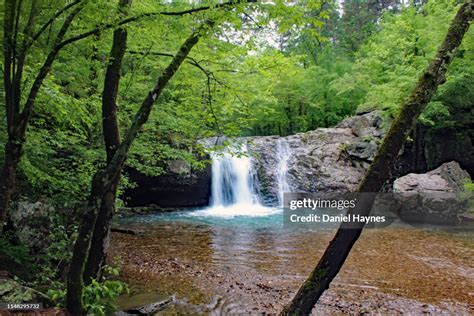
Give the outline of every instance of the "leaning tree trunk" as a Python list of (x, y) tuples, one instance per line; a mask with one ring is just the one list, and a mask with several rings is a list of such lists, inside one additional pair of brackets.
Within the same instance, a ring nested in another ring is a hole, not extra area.
[[(107, 67), (104, 83), (102, 98), (102, 118), (103, 134), (107, 157), (107, 163), (110, 163), (120, 143), (120, 135), (117, 116), (117, 100), (122, 62), (127, 46), (127, 32), (126, 28), (120, 28), (114, 31), (112, 47), (110, 55), (110, 61)], [(84, 281), (87, 285), (93, 278), (99, 279), (103, 268), (109, 243), (110, 225), (115, 209), (116, 196), (120, 178), (120, 173), (112, 182), (110, 188), (103, 197), (92, 239), (91, 246), (84, 273)], [(132, 0), (119, 0), (119, 10), (122, 16), (127, 16), (130, 10)]]
[[(147, 121), (154, 103), (161, 94), (164, 88), (186, 58), (192, 49), (197, 43), (201, 35), (205, 32), (205, 28), (202, 27), (192, 34), (183, 44), (167, 68), (163, 72), (153, 90), (149, 92), (136, 114), (129, 129), (123, 141), (117, 149), (112, 159), (105, 169), (96, 173), (93, 177), (91, 191), (86, 209), (82, 220), (74, 247), (73, 253), (67, 279), (67, 285), (66, 306), (68, 311), (73, 315), (82, 315), (85, 313), (82, 297), (84, 284), (83, 279), (85, 264), (89, 254), (92, 236), (96, 223), (101, 204), (105, 194), (109, 191), (115, 180), (120, 174), (127, 157), (130, 148), (138, 134), (139, 130)], [(213, 23), (206, 23), (207, 26)]]
[[(369, 192), (374, 193), (379, 192), (384, 183), (388, 180), (390, 169), (402, 147), (408, 134), (424, 108), (435, 93), (439, 85), (445, 82), (445, 76), (448, 66), (452, 60), (455, 49), (460, 45), (473, 17), (474, 6), (473, 1), (469, 0), (461, 6), (451, 24), (447, 34), (436, 55), (420, 78), (409, 99), (401, 108), (399, 115), (393, 122), (374, 160), (359, 187), (358, 192)], [(281, 315), (309, 315), (320, 297), (340, 270), (351, 250), (363, 230), (364, 224), (360, 223), (355, 228), (353, 224), (343, 223), (330, 243), (317, 265), (291, 302), (282, 311)], [(368, 215), (373, 205), (376, 194), (360, 195), (355, 208), (349, 213), (353, 214)]]

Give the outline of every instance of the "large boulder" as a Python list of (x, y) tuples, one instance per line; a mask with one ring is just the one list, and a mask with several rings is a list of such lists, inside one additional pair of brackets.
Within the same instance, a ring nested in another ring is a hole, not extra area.
[(353, 134), (359, 137), (364, 138), (370, 138), (374, 137), (379, 138), (383, 137), (385, 134), (385, 130), (384, 126), (388, 126), (382, 117), (382, 112), (378, 111), (373, 111), (366, 113), (362, 113), (359, 115), (349, 117), (340, 122), (336, 127), (339, 128), (347, 128), (351, 130)]
[(418, 174), (412, 173), (395, 180), (393, 186), (395, 197), (400, 206), (399, 211), (399, 215), (401, 219), (408, 222), (412, 222), (436, 224), (454, 224), (458, 222), (458, 216), (466, 210), (466, 203), (460, 196), (460, 192), (464, 191), (464, 183), (470, 180), (470, 175), (460, 167), (458, 163), (453, 161), (442, 165), (436, 169), (423, 174)]

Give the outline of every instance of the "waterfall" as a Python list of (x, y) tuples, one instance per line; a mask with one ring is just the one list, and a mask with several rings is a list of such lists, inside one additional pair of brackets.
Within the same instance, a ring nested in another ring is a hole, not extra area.
[[(265, 216), (273, 214), (281, 211), (277, 208), (266, 207), (260, 204), (255, 181), (256, 177), (256, 173), (253, 167), (252, 158), (248, 151), (247, 144), (244, 143), (239, 146), (232, 146), (220, 152), (216, 152), (212, 154), (212, 179), (210, 203), (208, 208), (194, 212), (193, 215), (200, 216), (230, 217), (239, 216)], [(291, 157), (291, 153), (289, 145), (285, 140), (279, 139), (276, 144), (276, 149), (275, 151), (277, 163), (276, 168), (276, 180), (278, 184), (278, 202), (281, 207), (283, 204), (283, 196), (284, 192), (291, 192), (291, 187), (287, 181), (288, 171), (288, 162)]]
[(283, 197), (285, 192), (291, 192), (291, 187), (288, 182), (288, 162), (290, 158), (291, 154), (290, 148), (288, 142), (281, 138), (277, 140), (276, 152), (278, 161), (277, 172), (277, 176), (276, 174), (278, 185), (278, 201), (280, 206), (284, 205), (283, 204)]
[(251, 158), (249, 157), (246, 145), (241, 145), (239, 156), (233, 155), (232, 153), (226, 152), (219, 154), (214, 154), (212, 160), (212, 187), (211, 206), (214, 207), (234, 205), (250, 205), (258, 203), (258, 198), (255, 192), (255, 188), (252, 165)]
[(255, 176), (251, 157), (248, 152), (247, 145), (243, 143), (236, 153), (229, 149), (223, 151), (212, 155), (212, 179), (210, 205), (208, 208), (194, 212), (193, 215), (198, 216), (208, 216), (230, 218), (237, 216), (266, 216), (277, 213), (278, 209), (266, 207), (260, 204), (256, 191)]

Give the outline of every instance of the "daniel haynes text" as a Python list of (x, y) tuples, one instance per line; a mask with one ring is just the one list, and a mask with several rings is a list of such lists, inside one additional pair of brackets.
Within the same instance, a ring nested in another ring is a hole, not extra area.
[(355, 214), (342, 215), (312, 214), (302, 216), (293, 213), (290, 217), (290, 222), (295, 223), (340, 223), (344, 222), (349, 223), (384, 223), (386, 220), (385, 216), (366, 216)]

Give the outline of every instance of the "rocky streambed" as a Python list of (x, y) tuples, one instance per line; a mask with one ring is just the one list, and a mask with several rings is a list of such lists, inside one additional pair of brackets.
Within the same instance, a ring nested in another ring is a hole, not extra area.
[[(335, 231), (327, 230), (312, 231), (284, 229), (279, 222), (281, 215), (249, 219), (237, 218), (226, 220), (211, 218), (197, 218), (184, 213), (171, 215), (153, 215), (132, 219), (127, 223), (128, 227), (142, 230), (145, 234), (138, 236), (114, 232), (112, 239), (112, 257), (120, 258), (122, 265), (122, 278), (132, 286), (131, 297), (123, 297), (120, 303), (128, 308), (135, 303), (139, 305), (164, 297), (174, 295), (176, 299), (161, 312), (193, 314), (226, 313), (277, 313), (292, 296), (317, 262)], [(395, 224), (383, 229), (366, 229), (342, 270), (314, 310), (315, 314), (353, 313), (412, 314), (474, 314), (474, 234), (472, 229), (425, 228), (413, 227), (402, 224)]]

